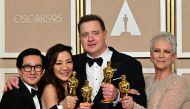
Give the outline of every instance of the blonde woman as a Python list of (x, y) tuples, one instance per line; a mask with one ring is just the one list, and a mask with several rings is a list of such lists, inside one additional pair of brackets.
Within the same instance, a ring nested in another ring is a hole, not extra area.
[[(181, 109), (182, 105), (186, 102), (187, 98), (187, 90), (184, 82), (182, 78), (174, 73), (171, 68), (173, 62), (175, 61), (176, 57), (176, 46), (177, 46), (175, 38), (171, 33), (163, 32), (152, 38), (150, 48), (151, 61), (153, 62), (155, 69), (155, 75), (149, 77), (145, 79), (146, 84), (146, 88), (147, 100), (148, 101), (147, 106), (148, 109)], [(124, 109), (143, 109), (145, 108), (141, 106), (133, 101), (132, 97), (128, 96), (124, 96), (126, 97), (123, 97), (121, 102)]]

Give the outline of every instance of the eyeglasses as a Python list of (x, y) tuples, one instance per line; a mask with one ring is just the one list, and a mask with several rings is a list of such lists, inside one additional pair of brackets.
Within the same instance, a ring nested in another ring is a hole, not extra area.
[(36, 72), (41, 72), (43, 70), (42, 65), (37, 65), (33, 66), (29, 65), (23, 65), (22, 68), (23, 68), (25, 72), (30, 72), (32, 69), (33, 67)]

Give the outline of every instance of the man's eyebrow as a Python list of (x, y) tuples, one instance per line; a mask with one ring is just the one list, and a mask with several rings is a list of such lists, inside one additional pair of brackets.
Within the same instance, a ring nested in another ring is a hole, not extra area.
[(80, 34), (85, 34), (89, 32), (83, 32)]
[(38, 63), (33, 65), (29, 63), (25, 63), (27, 64), (23, 64), (23, 65), (32, 66), (41, 65), (43, 64)]
[(95, 31), (91, 31), (94, 32), (99, 32), (99, 30), (93, 30)]

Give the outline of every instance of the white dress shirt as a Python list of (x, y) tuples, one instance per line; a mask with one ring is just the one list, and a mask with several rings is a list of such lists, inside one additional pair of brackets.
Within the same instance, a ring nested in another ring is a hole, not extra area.
[[(90, 68), (88, 64), (86, 64), (86, 67), (87, 79), (89, 82), (89, 86), (93, 88), (92, 93), (91, 100), (93, 101), (99, 90), (101, 85), (104, 78), (103, 71), (104, 68), (107, 67), (107, 61), (110, 61), (111, 59), (112, 54), (114, 53), (107, 48), (103, 54), (98, 57), (95, 58), (97, 58), (102, 57), (103, 61), (102, 65), (100, 66), (96, 63), (94, 63)], [(87, 55), (88, 57), (92, 58), (91, 56)]]

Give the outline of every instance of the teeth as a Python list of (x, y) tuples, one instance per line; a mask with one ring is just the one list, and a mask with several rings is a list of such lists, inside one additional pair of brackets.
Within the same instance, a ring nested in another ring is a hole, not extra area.
[(68, 75), (68, 73), (61, 73), (61, 75), (66, 76), (64, 75)]

